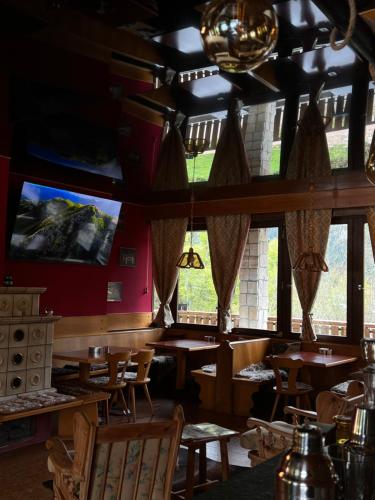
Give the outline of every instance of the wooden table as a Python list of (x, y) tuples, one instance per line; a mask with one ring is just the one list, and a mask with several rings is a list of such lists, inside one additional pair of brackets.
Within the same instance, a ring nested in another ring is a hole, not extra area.
[(78, 411), (83, 411), (95, 425), (99, 425), (98, 410), (98, 403), (109, 399), (110, 395), (109, 393), (101, 392), (96, 392), (91, 394), (79, 396), (75, 400), (64, 403), (28, 410), (18, 412), (4, 415), (0, 415), (0, 425), (5, 422), (16, 420), (23, 418), (31, 417), (54, 412), (58, 412), (58, 436), (62, 438), (71, 438), (73, 435), (73, 414)]
[(325, 355), (315, 352), (300, 351), (286, 354), (278, 354), (277, 357), (281, 358), (297, 360), (298, 359), (302, 360), (305, 366), (309, 366), (323, 368), (329, 368), (350, 363), (357, 361), (357, 357), (342, 355), (337, 354)]
[[(184, 427), (180, 443), (188, 448), (188, 458), (186, 476), (186, 489), (173, 493), (175, 497), (184, 496), (184, 498), (190, 500), (193, 496), (194, 492), (194, 488), (202, 488), (217, 482), (209, 480), (207, 478), (206, 444), (210, 442), (219, 441), (220, 445), (222, 474), (222, 480), (225, 481), (229, 479), (229, 464), (227, 444), (232, 437), (239, 435), (239, 432), (235, 431), (210, 423), (202, 423), (198, 424), (189, 424)], [(195, 456), (195, 452), (199, 448), (199, 483), (194, 486)]]
[[(67, 351), (63, 352), (53, 353), (53, 359), (57, 360), (61, 360), (74, 362), (79, 363), (79, 379), (81, 383), (85, 383), (89, 379), (90, 375), (90, 365), (93, 364), (105, 363), (107, 361), (106, 354), (97, 355), (95, 356), (90, 354), (88, 349), (82, 349), (84, 350), (71, 351)], [(117, 353), (126, 352), (130, 351), (132, 356), (136, 354), (140, 350), (132, 347), (128, 347), (108, 346), (109, 351), (108, 352), (113, 354)]]
[[(315, 388), (319, 392), (320, 389), (324, 389), (337, 383), (332, 373), (333, 369), (324, 374), (321, 371), (315, 370), (315, 384), (312, 378), (310, 368), (321, 369), (331, 369), (337, 367), (342, 367), (347, 364), (357, 361), (357, 357), (345, 355), (337, 354), (326, 355), (315, 352), (301, 351), (285, 354), (278, 354), (277, 357), (287, 359), (302, 360), (304, 365), (301, 372), (301, 376), (302, 380)], [(336, 378), (340, 379), (343, 373), (340, 369), (336, 375), (341, 375)], [(316, 382), (322, 382), (322, 378), (325, 382), (319, 387)]]
[(173, 339), (169, 340), (149, 342), (145, 345), (165, 351), (169, 351), (177, 360), (177, 366), (176, 389), (184, 389), (186, 378), (186, 365), (187, 355), (191, 352), (215, 349), (219, 347), (220, 343), (214, 343), (200, 340), (178, 339)]

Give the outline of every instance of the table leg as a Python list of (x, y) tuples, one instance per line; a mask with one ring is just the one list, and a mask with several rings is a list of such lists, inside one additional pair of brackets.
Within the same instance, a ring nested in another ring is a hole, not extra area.
[(84, 363), (80, 362), (79, 365), (79, 379), (80, 383), (84, 385), (88, 380), (90, 377), (90, 364), (88, 363)]
[(192, 499), (194, 490), (194, 483), (195, 461), (195, 447), (191, 446), (188, 446), (188, 456), (186, 476), (186, 488), (185, 499), (188, 500)]
[(176, 354), (177, 362), (177, 366), (176, 385), (176, 389), (183, 389), (185, 385), (186, 375), (186, 353), (184, 352), (177, 352)]
[(206, 449), (206, 444), (202, 444), (199, 448), (199, 483), (201, 484), (206, 483), (207, 479), (207, 470)]
[(221, 439), (220, 442), (221, 459), (222, 467), (222, 479), (223, 481), (228, 480), (229, 476), (229, 461), (228, 457), (227, 440), (225, 439)]

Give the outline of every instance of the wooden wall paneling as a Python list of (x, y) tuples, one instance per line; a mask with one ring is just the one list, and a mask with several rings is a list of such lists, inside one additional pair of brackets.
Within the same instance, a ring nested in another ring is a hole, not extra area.
[(113, 314), (93, 316), (81, 316), (63, 317), (60, 321), (56, 323), (55, 330), (55, 339), (60, 338), (83, 337), (93, 335), (106, 335), (116, 330), (123, 330), (149, 327), (151, 320), (151, 313), (135, 313)]
[(233, 342), (231, 344), (233, 351), (232, 376), (236, 375), (240, 371), (247, 366), (253, 363), (257, 363), (264, 360), (265, 356), (266, 356), (271, 342), (269, 338), (255, 338), (248, 340)]
[[(154, 328), (156, 329), (149, 329), (133, 330), (118, 332), (107, 332), (107, 334), (91, 335), (68, 337), (60, 337), (55, 339), (53, 347), (54, 352), (71, 351), (85, 349), (91, 346), (102, 346), (109, 345), (123, 347), (146, 348), (146, 343), (162, 339), (163, 329)], [(56, 361), (56, 367), (58, 364)]]
[(119, 313), (111, 313), (106, 315), (107, 327), (108, 330), (111, 331), (129, 329), (145, 328), (150, 327), (152, 320), (152, 312), (145, 312), (143, 313), (127, 313), (123, 314)]
[(107, 332), (107, 328), (105, 315), (100, 315), (96, 316), (84, 316), (64, 317), (55, 324), (55, 333), (54, 335), (55, 339), (66, 337), (83, 337), (87, 335), (99, 334), (104, 334)]

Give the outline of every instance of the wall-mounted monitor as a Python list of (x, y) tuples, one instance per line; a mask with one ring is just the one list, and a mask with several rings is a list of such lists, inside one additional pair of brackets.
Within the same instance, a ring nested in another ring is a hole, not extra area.
[(9, 256), (13, 259), (40, 260), (107, 265), (109, 259), (121, 207), (121, 202), (26, 182), (23, 185), (14, 228), (11, 238)]

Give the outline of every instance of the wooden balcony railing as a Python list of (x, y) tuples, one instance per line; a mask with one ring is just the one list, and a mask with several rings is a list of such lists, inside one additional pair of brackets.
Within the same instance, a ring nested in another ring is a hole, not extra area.
[[(217, 325), (217, 312), (187, 311), (178, 311), (178, 317), (177, 321), (181, 323), (201, 325)], [(314, 330), (317, 335), (329, 335), (342, 337), (346, 337), (347, 333), (347, 326), (345, 322), (313, 319)], [(375, 324), (364, 324), (364, 336), (368, 338), (375, 338)], [(296, 318), (292, 320), (292, 331), (300, 334), (302, 326), (302, 319)], [(277, 321), (276, 317), (268, 317), (267, 324), (267, 330), (272, 331), (277, 331)], [(232, 315), (233, 327), (240, 327), (240, 320), (239, 315)]]

